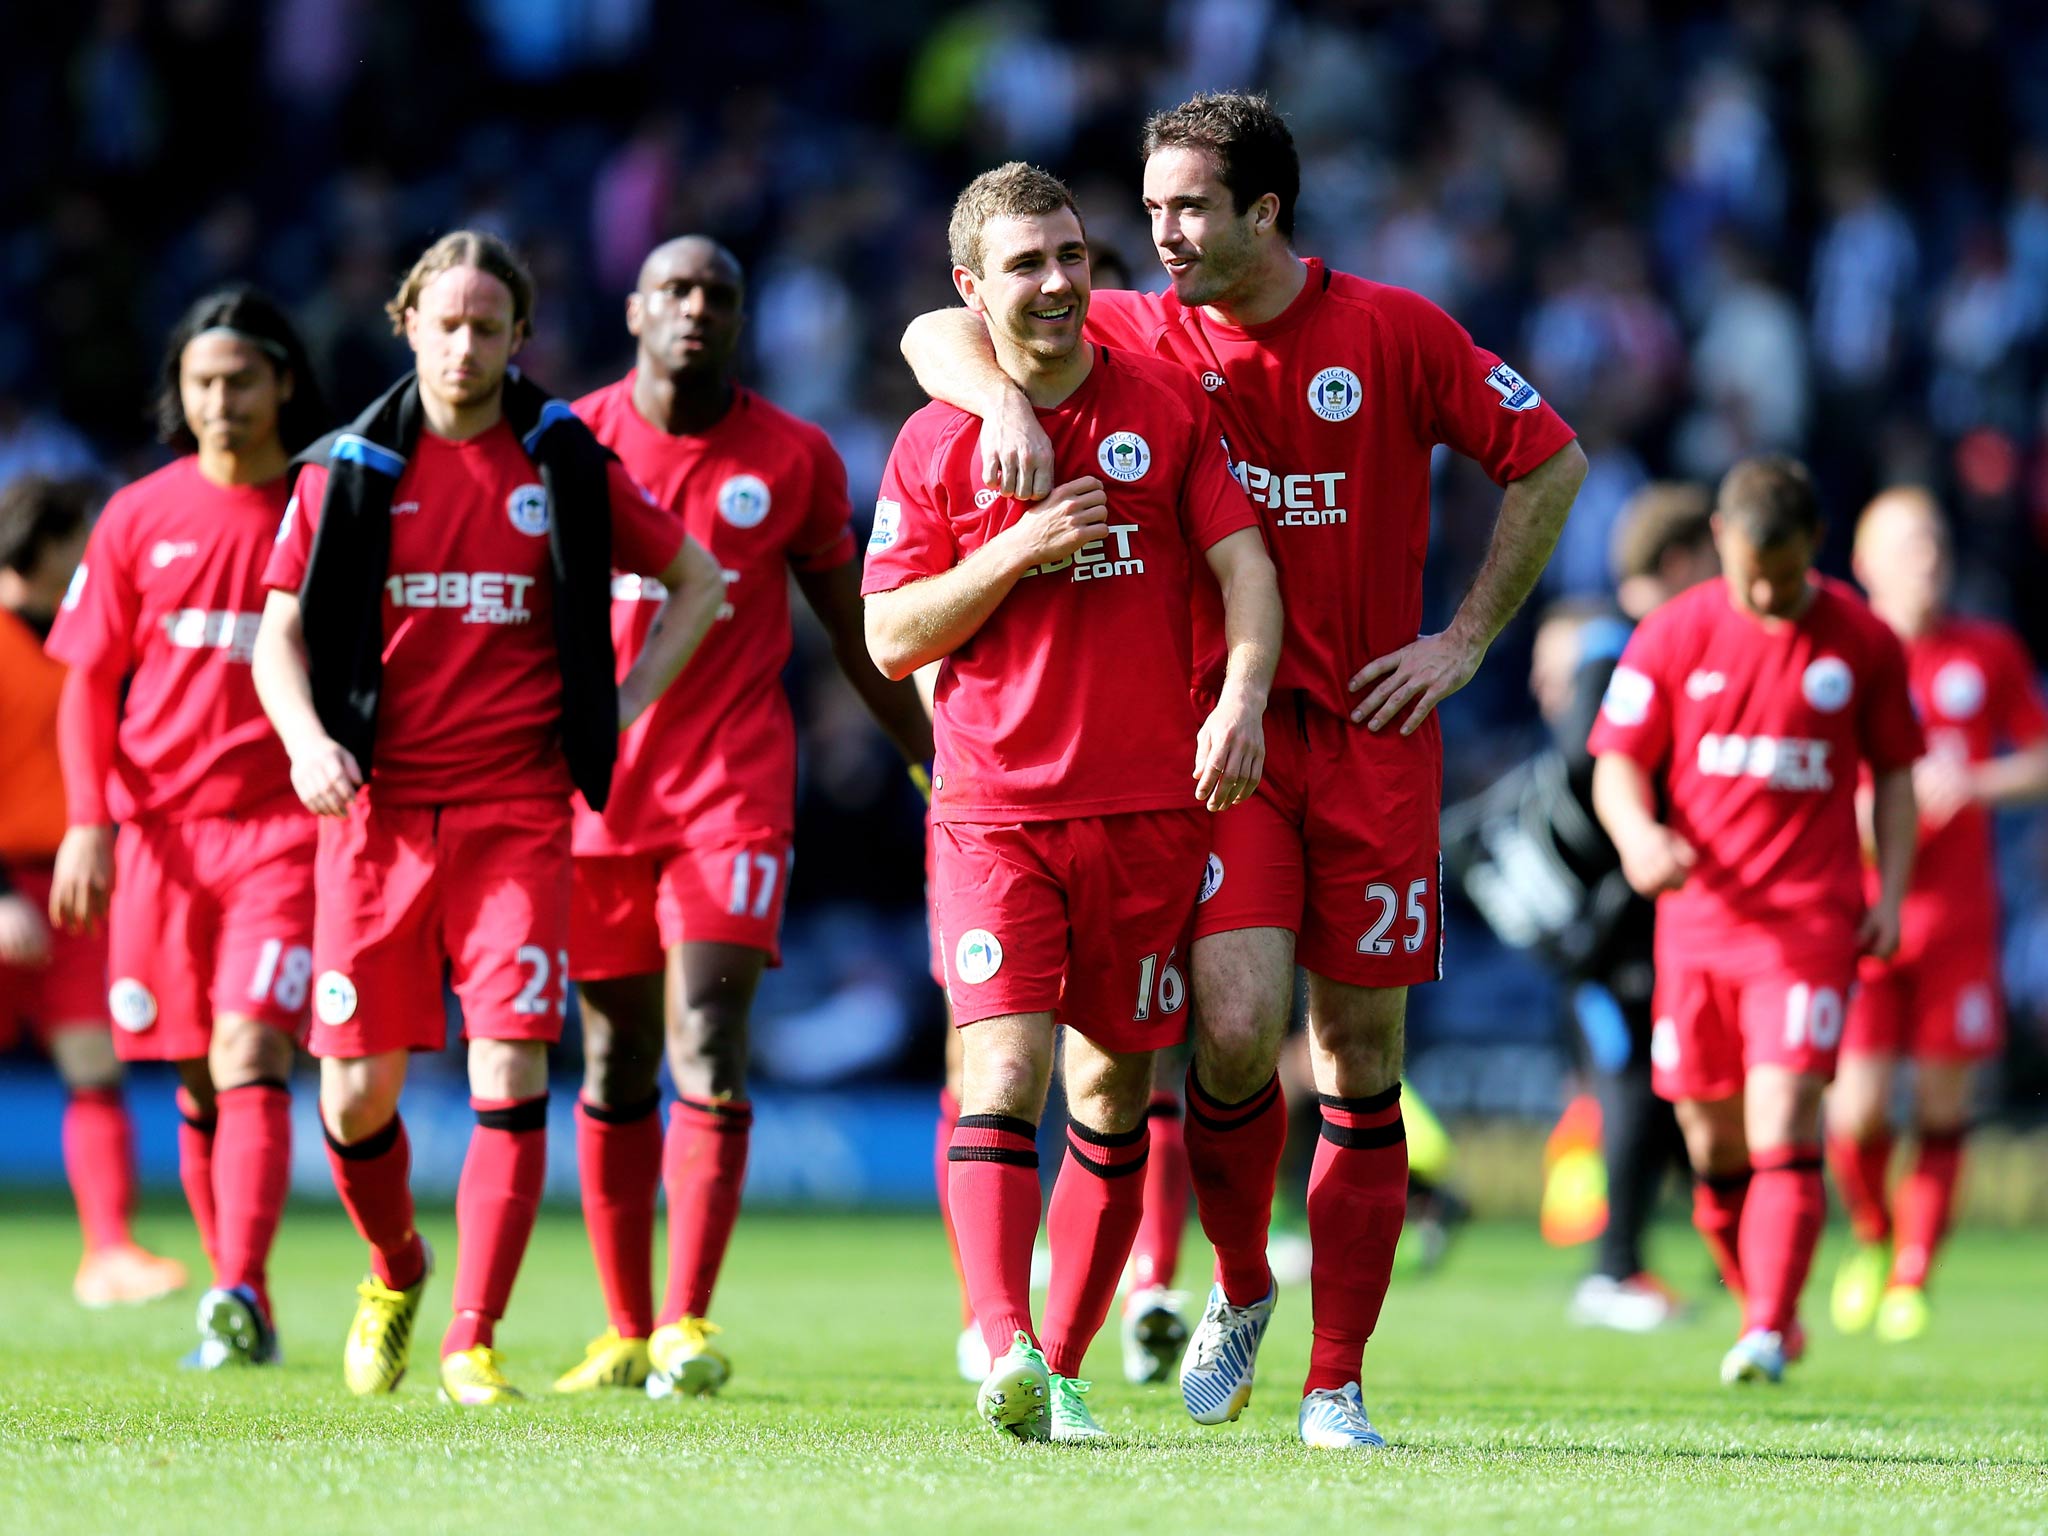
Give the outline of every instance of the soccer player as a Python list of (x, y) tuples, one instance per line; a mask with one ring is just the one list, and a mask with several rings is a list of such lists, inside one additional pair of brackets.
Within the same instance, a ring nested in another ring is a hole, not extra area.
[[(452, 1402), (476, 1406), (518, 1398), (492, 1347), (536, 1215), (545, 1169), (547, 1046), (559, 1037), (566, 1002), (572, 786), (602, 807), (618, 737), (673, 679), (716, 614), (718, 569), (671, 512), (652, 503), (572, 413), (508, 366), (531, 326), (535, 289), (526, 268), (498, 236), (462, 230), (441, 238), (416, 261), (387, 310), (415, 354), (417, 371), (308, 453), (264, 579), (271, 590), (256, 644), (258, 693), (290, 756), (293, 787), (318, 816), (312, 1051), (322, 1062), (321, 1108), (337, 1190), (372, 1258), (344, 1350), (344, 1379), (358, 1395), (393, 1391), (403, 1374), (431, 1256), (414, 1228), (408, 1145), (398, 1107), (409, 1052), (442, 1046), (444, 965), (462, 1007), (475, 1125), (458, 1191), (454, 1319), (442, 1342), (441, 1391)], [(633, 668), (617, 683), (609, 631), (613, 568), (657, 578), (670, 590)]]
[[(633, 372), (576, 403), (579, 415), (649, 493), (676, 512), (722, 567), (725, 604), (690, 670), (622, 739), (610, 803), (602, 814), (577, 804), (570, 963), (582, 1000), (586, 1073), (577, 1122), (582, 1203), (611, 1324), (556, 1389), (646, 1385), (651, 1396), (715, 1391), (730, 1373), (706, 1315), (740, 1202), (752, 1122), (746, 1086), (748, 1012), (764, 965), (779, 963), (779, 929), (792, 863), (796, 762), (795, 726), (779, 679), (791, 649), (790, 574), (824, 627), (842, 670), (912, 765), (930, 761), (932, 731), (912, 685), (883, 680), (866, 655), (844, 467), (824, 434), (732, 380), (744, 315), (744, 274), (731, 252), (701, 236), (663, 243), (646, 258), (625, 316), (638, 348)], [(663, 589), (634, 575), (613, 582), (612, 630), (622, 675), (638, 654)], [(651, 1258), (657, 1184), (667, 1183), (670, 1263), (665, 1304), (653, 1312)], [(664, 1035), (678, 1095), (664, 1139), (657, 1112)]]
[[(1808, 472), (1787, 458), (1739, 462), (1720, 483), (1712, 527), (1724, 577), (1677, 596), (1646, 617), (1628, 641), (1591, 734), (1595, 808), (1637, 893), (1657, 899), (1651, 1056), (1655, 1091), (1674, 1102), (1696, 1176), (1695, 1221), (1744, 1312), (1743, 1331), (1721, 1364), (1723, 1382), (1776, 1381), (1800, 1351), (1797, 1308), (1826, 1209), (1819, 1147), (1821, 1093), (1833, 1072), (1860, 953), (1883, 957), (1895, 948), (1916, 831), (1911, 765), (1922, 751), (1898, 639), (1848, 588), (1811, 573), (1823, 526)], [(1860, 766), (1874, 774), (1874, 831), (1880, 884), (1866, 903), (1855, 801)]]
[[(1420, 295), (1333, 271), (1291, 249), (1299, 160), (1284, 121), (1261, 96), (1202, 95), (1152, 118), (1145, 129), (1144, 200), (1169, 292), (1096, 294), (1090, 337), (1177, 364), (1211, 397), (1240, 481), (1263, 510), (1286, 610), (1285, 641), (1265, 731), (1270, 758), (1260, 794), (1218, 820), (1193, 943), (1194, 1058), (1187, 1082), (1187, 1146), (1202, 1226), (1217, 1251), (1216, 1281), (1181, 1368), (1184, 1401), (1200, 1423), (1232, 1421), (1250, 1398), (1257, 1349), (1277, 1297), (1265, 1250), (1286, 1118), (1275, 1071), (1292, 1006), (1296, 959), (1309, 971), (1309, 1019), (1323, 1124), (1309, 1196), (1315, 1343), (1297, 1424), (1306, 1443), (1331, 1449), (1379, 1447), (1359, 1392), (1363, 1353), (1383, 1303), (1404, 1216), (1408, 1175), (1398, 1092), (1407, 987), (1439, 974), (1440, 701), (1465, 683), (1540, 575), (1586, 467), (1569, 428), (1524, 380)], [(981, 417), (978, 467), (992, 490), (1035, 500), (1054, 484), (1046, 435), (969, 316), (945, 310), (914, 320), (903, 347), (928, 393)], [(1486, 561), (1447, 629), (1419, 636), (1432, 452), (1440, 442), (1474, 458), (1507, 489)], [(1215, 646), (1201, 659), (1202, 697), (1214, 696)]]
[(0, 490), (0, 1053), (12, 1048), (25, 1024), (50, 1057), (68, 1096), (62, 1123), (63, 1157), (85, 1244), (73, 1291), (80, 1304), (95, 1308), (154, 1300), (182, 1288), (187, 1276), (181, 1263), (142, 1250), (129, 1231), (135, 1181), (132, 1125), (122, 1090), (122, 1068), (110, 1036), (106, 991), (106, 939), (97, 929), (71, 933), (48, 913), (55, 858), (64, 835), (67, 807), (56, 742), (64, 671), (43, 646), (86, 544), (94, 493), (90, 484), (24, 474)]
[[(1210, 814), (1254, 792), (1265, 751), (1259, 724), (1280, 637), (1277, 589), (1252, 508), (1228, 474), (1206, 402), (1181, 371), (1083, 340), (1089, 294), (1086, 234), (1068, 189), (1046, 173), (1015, 162), (980, 176), (958, 198), (950, 224), (954, 284), (1053, 444), (1058, 483), (1033, 507), (983, 485), (973, 416), (936, 402), (910, 418), (890, 455), (863, 578), (869, 647), (883, 673), (898, 677), (943, 656), (935, 697), (938, 746), (933, 782), (936, 900), (949, 999), (963, 1038), (961, 1110), (948, 1153), (950, 1205), (974, 1312), (994, 1360), (977, 1405), (992, 1426), (1021, 1438), (1079, 1440), (1100, 1435), (1074, 1377), (1107, 1312), (1138, 1224), (1154, 1051), (1183, 1037), (1187, 989), (1180, 961), (1210, 839)], [(1048, 1214), (1053, 1264), (1042, 1356), (1032, 1331), (1028, 1274), (1040, 1207), (1035, 1136), (1049, 1083), (1056, 1023), (1064, 1023), (1068, 1148)], [(1202, 720), (1189, 694), (1196, 594), (1215, 612), (1226, 658), (1215, 708)]]
[(115, 495), (101, 516), (48, 648), (67, 664), (61, 735), (70, 823), (58, 860), (51, 910), (76, 932), (106, 920), (112, 944), (108, 1004), (124, 1059), (171, 1061), (180, 1075), (180, 1174), (215, 1278), (198, 1305), (199, 1342), (187, 1365), (276, 1364), (279, 1353), (265, 1270), (290, 1183), (290, 1071), (311, 995), (315, 822), (293, 794), (289, 762), (261, 709), (250, 672), (267, 560), (289, 495), (288, 456), (318, 435), (324, 414), (304, 347), (287, 316), (264, 294), (234, 287), (205, 295), (188, 309), (169, 337), (158, 407), (160, 436), (182, 456)]
[[(1844, 1034), (1839, 1072), (1828, 1102), (1829, 1158), (1859, 1242), (1838, 1271), (1832, 1298), (1833, 1321), (1845, 1333), (1875, 1326), (1878, 1337), (1894, 1343), (1918, 1337), (1928, 1324), (1925, 1288), (1953, 1205), (1977, 1064), (1996, 1056), (2004, 1036), (1998, 960), (1998, 899), (1990, 810), (2048, 796), (2048, 717), (2023, 643), (2003, 626), (1948, 614), (1951, 568), (1946, 530), (1936, 501), (1921, 487), (1900, 487), (1882, 493), (1864, 510), (1855, 535), (1854, 569), (1874, 608), (1905, 646), (1908, 684), (1929, 745), (1913, 774), (1922, 823), (1913, 881), (1903, 906), (1899, 950), (1887, 961), (1867, 960)], [(1891, 1209), (1885, 1186), (1893, 1145), (1888, 1112), (1901, 1059), (1912, 1062), (1916, 1156)]]

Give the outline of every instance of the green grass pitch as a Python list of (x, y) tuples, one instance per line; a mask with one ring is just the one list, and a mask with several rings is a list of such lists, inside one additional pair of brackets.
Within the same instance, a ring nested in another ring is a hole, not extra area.
[[(295, 1205), (277, 1251), (277, 1292), (289, 1364), (282, 1371), (186, 1376), (172, 1362), (190, 1341), (188, 1296), (142, 1310), (87, 1315), (69, 1301), (76, 1232), (61, 1205), (9, 1196), (0, 1211), (0, 1290), (6, 1372), (0, 1383), (0, 1531), (263, 1533), (746, 1531), (756, 1536), (852, 1531), (1089, 1532), (1092, 1536), (1283, 1531), (1613, 1531), (1921, 1533), (2048, 1530), (2048, 1233), (1964, 1232), (1941, 1273), (1935, 1324), (1926, 1341), (1897, 1349), (1833, 1336), (1820, 1318), (1809, 1359), (1783, 1388), (1726, 1391), (1714, 1379), (1734, 1310), (1716, 1297), (1690, 1325), (1647, 1339), (1578, 1332), (1561, 1319), (1581, 1259), (1499, 1224), (1467, 1231), (1438, 1275), (1398, 1280), (1368, 1360), (1367, 1402), (1395, 1448), (1358, 1459), (1304, 1451), (1291, 1436), (1308, 1329), (1306, 1294), (1284, 1294), (1252, 1405), (1237, 1426), (1203, 1431), (1187, 1422), (1173, 1388), (1126, 1388), (1110, 1336), (1091, 1355), (1097, 1413), (1117, 1439), (1104, 1447), (1023, 1447), (1000, 1441), (971, 1418), (972, 1390), (953, 1379), (954, 1289), (935, 1219), (763, 1216), (743, 1220), (717, 1305), (737, 1374), (721, 1399), (656, 1405), (633, 1393), (556, 1400), (544, 1389), (602, 1323), (584, 1239), (571, 1211), (545, 1213), (500, 1342), (529, 1405), (465, 1415), (434, 1400), (431, 1361), (447, 1314), (451, 1221), (440, 1211), (425, 1223), (445, 1259), (424, 1311), (414, 1372), (393, 1400), (351, 1401), (337, 1363), (362, 1254), (334, 1207)], [(143, 1239), (192, 1260), (197, 1246), (179, 1207), (153, 1204), (140, 1225)], [(1660, 1233), (1666, 1268), (1691, 1280), (1705, 1269), (1689, 1232)], [(1823, 1250), (1816, 1298), (1839, 1247)], [(1208, 1257), (1191, 1241), (1190, 1274)]]

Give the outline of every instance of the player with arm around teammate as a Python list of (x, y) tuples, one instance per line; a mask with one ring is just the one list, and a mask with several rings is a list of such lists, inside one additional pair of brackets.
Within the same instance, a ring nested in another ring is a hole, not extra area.
[[(1665, 603), (1638, 626), (1615, 670), (1588, 744), (1595, 757), (1594, 806), (1636, 891), (1657, 900), (1651, 1056), (1655, 1091), (1674, 1102), (1699, 1186), (1694, 1218), (1731, 1291), (1743, 1298), (1743, 1331), (1721, 1364), (1723, 1382), (1777, 1381), (1802, 1348), (1797, 1309), (1824, 1217), (1819, 1106), (1839, 1049), (1859, 955), (1887, 956), (1895, 948), (1916, 833), (1912, 765), (1923, 749), (1898, 640), (1850, 589), (1811, 572), (1823, 527), (1809, 474), (1788, 458), (1739, 462), (1720, 483), (1713, 524), (1723, 575)], [(1858, 771), (1867, 764), (1874, 777), (1878, 889), (1866, 902), (1855, 803)]]
[[(780, 675), (791, 651), (790, 576), (825, 629), (843, 671), (911, 765), (931, 759), (931, 727), (910, 683), (884, 680), (867, 660), (844, 467), (822, 430), (773, 406), (732, 378), (744, 313), (744, 276), (736, 257), (712, 240), (696, 235), (664, 243), (647, 256), (625, 310), (637, 360), (627, 377), (576, 402), (578, 413), (655, 499), (675, 510), (720, 566), (725, 601), (687, 673), (624, 735), (605, 812), (577, 803), (570, 965), (583, 1005), (585, 1075), (577, 1122), (582, 1203), (611, 1323), (556, 1389), (644, 1385), (654, 1397), (715, 1391), (731, 1370), (706, 1314), (740, 1204), (752, 1119), (746, 1084), (748, 1015), (763, 966), (779, 963), (780, 927), (794, 855), (796, 734)], [(621, 675), (634, 663), (663, 593), (660, 584), (623, 572), (613, 580), (612, 629)], [(667, 1183), (670, 1268), (663, 1307), (653, 1310), (651, 1265), (656, 1186)], [(662, 1134), (658, 1074), (665, 1042), (679, 1097)]]
[[(670, 511), (653, 504), (567, 407), (509, 368), (532, 320), (533, 280), (509, 246), (489, 233), (459, 231), (440, 239), (415, 262), (388, 311), (415, 353), (416, 371), (310, 453), (264, 578), (271, 590), (256, 644), (258, 693), (286, 749), (300, 801), (322, 818), (316, 862), (313, 1053), (322, 1060), (322, 1120), (339, 1195), (372, 1257), (344, 1350), (344, 1380), (357, 1395), (392, 1392), (403, 1375), (431, 1257), (414, 1227), (408, 1144), (398, 1108), (410, 1051), (442, 1047), (444, 967), (462, 1006), (475, 1125), (458, 1192), (454, 1318), (442, 1341), (441, 1393), (465, 1407), (516, 1400), (493, 1346), (537, 1212), (545, 1168), (548, 1045), (558, 1039), (566, 1004), (572, 787), (602, 806), (619, 736), (672, 680), (714, 618), (720, 595), (716, 566)], [(615, 681), (609, 614), (613, 567), (659, 579), (672, 594), (624, 683)]]
[(53, 912), (75, 930), (105, 921), (110, 931), (109, 1004), (125, 1059), (171, 1061), (180, 1075), (179, 1173), (215, 1276), (198, 1307), (199, 1343), (188, 1365), (275, 1364), (279, 1357), (266, 1265), (290, 1185), (290, 1075), (311, 998), (315, 821), (293, 795), (289, 762), (258, 702), (251, 663), (264, 594), (262, 576), (289, 493), (288, 457), (316, 437), (325, 417), (304, 346), (285, 313), (263, 294), (237, 287), (204, 295), (185, 312), (167, 346), (158, 410), (162, 435), (181, 456), (117, 494), (104, 511), (49, 648), (68, 664), (61, 737), (71, 814), (52, 895)]
[[(1274, 1186), (1287, 1125), (1275, 1068), (1291, 1014), (1296, 961), (1309, 972), (1309, 1026), (1322, 1123), (1308, 1199), (1315, 1340), (1297, 1423), (1304, 1442), (1325, 1449), (1373, 1449), (1383, 1444), (1362, 1403), (1363, 1356), (1386, 1294), (1406, 1206), (1407, 1162), (1399, 1094), (1407, 987), (1439, 975), (1441, 744), (1434, 706), (1465, 683), (1540, 575), (1586, 467), (1570, 429), (1521, 377), (1422, 296), (1333, 270), (1291, 247), (1300, 165), (1288, 127), (1262, 96), (1200, 95), (1146, 124), (1143, 198), (1169, 292), (1097, 294), (1089, 335), (1178, 366), (1213, 402), (1241, 483), (1263, 510), (1287, 619), (1265, 731), (1269, 759), (1261, 793), (1219, 819), (1193, 946), (1194, 1058), (1187, 1082), (1186, 1141), (1201, 1222), (1217, 1253), (1216, 1281), (1181, 1368), (1183, 1399), (1198, 1423), (1233, 1421), (1251, 1396), (1257, 1351), (1278, 1296), (1266, 1255)], [(1009, 496), (1042, 497), (1052, 486), (1046, 434), (967, 316), (944, 310), (913, 321), (903, 346), (926, 391), (982, 418), (977, 459), (988, 485)], [(1449, 627), (1420, 635), (1432, 449), (1441, 442), (1475, 459), (1506, 489), (1487, 558)], [(1214, 689), (1213, 647), (1201, 671)]]
[[(1858, 1241), (1837, 1272), (1831, 1299), (1834, 1323), (1845, 1333), (1872, 1327), (1888, 1343), (1918, 1338), (1928, 1324), (1926, 1288), (1953, 1206), (1977, 1066), (1997, 1055), (2004, 1035), (1998, 959), (1999, 906), (1991, 811), (2048, 797), (2048, 714), (2022, 641), (2001, 625), (1948, 612), (1952, 567), (1946, 527), (1933, 496), (1920, 487), (1898, 487), (1878, 495), (1864, 511), (1855, 534), (1854, 569), (1874, 608), (1905, 646), (1909, 687), (1927, 738), (1928, 753), (1914, 767), (1921, 820), (1913, 880), (1903, 906), (1899, 949), (1888, 960), (1866, 959), (1844, 1034), (1840, 1067), (1827, 1104), (1829, 1160)], [(1913, 1069), (1914, 1160), (1893, 1202), (1886, 1189), (1893, 1142), (1889, 1116), (1898, 1069), (1908, 1061)]]
[[(963, 1041), (961, 1109), (947, 1156), (951, 1206), (973, 1309), (994, 1360), (977, 1405), (994, 1428), (1024, 1438), (1074, 1440), (1099, 1436), (1074, 1375), (1110, 1304), (1139, 1219), (1153, 1051), (1185, 1034), (1184, 944), (1216, 811), (1254, 792), (1265, 756), (1260, 721), (1280, 630), (1277, 592), (1251, 507), (1229, 476), (1204, 400), (1181, 373), (1082, 339), (1089, 292), (1085, 233), (1069, 192), (1050, 175), (1016, 163), (978, 177), (956, 203), (951, 226), (955, 282), (1053, 442), (1061, 483), (1035, 508), (982, 484), (971, 415), (934, 403), (906, 423), (890, 459), (863, 576), (870, 653), (890, 677), (943, 657), (935, 697), (938, 748), (933, 782), (936, 901), (949, 998)], [(1049, 1214), (1053, 1267), (1042, 1356), (1031, 1323), (1028, 1271), (1038, 1216), (1036, 1125), (1046, 1100), (1056, 1024), (1064, 1022), (1069, 1144)], [(1198, 555), (1215, 577), (1225, 663), (1215, 708), (1202, 720), (1188, 691)]]

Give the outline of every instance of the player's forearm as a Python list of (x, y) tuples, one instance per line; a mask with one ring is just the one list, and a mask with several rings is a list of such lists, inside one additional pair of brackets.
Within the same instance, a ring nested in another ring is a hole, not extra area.
[(1449, 628), (1477, 650), (1485, 650), (1524, 603), (1547, 565), (1587, 469), (1586, 457), (1574, 441), (1526, 475), (1507, 485), (1485, 560)]
[(676, 680), (715, 621), (724, 596), (723, 576), (713, 556), (692, 538), (686, 538), (677, 559), (661, 577), (667, 592), (657, 609), (640, 651), (619, 686), (620, 729), (630, 725)]
[(1273, 567), (1263, 554), (1256, 560), (1240, 560), (1232, 570), (1223, 590), (1226, 651), (1225, 688), (1237, 691), (1262, 714), (1268, 700), (1282, 642), (1282, 604)]
[(105, 792), (115, 756), (118, 729), (120, 673), (79, 667), (68, 670), (60, 694), (57, 719), (59, 755), (70, 826), (104, 826), (111, 823)]
[(952, 569), (887, 592), (871, 594), (865, 601), (864, 628), (868, 654), (883, 676), (893, 681), (907, 678), (920, 667), (951, 654), (975, 635), (1027, 569), (1004, 535), (999, 535)]
[(2048, 742), (1991, 759), (1975, 766), (1971, 776), (1971, 795), (1978, 803), (1994, 807), (2036, 803), (2048, 799)]
[(998, 366), (984, 321), (967, 309), (955, 307), (928, 312), (915, 318), (907, 327), (899, 346), (919, 385), (928, 396), (986, 420), (1008, 407), (1030, 408), (1020, 389)]
[(1880, 876), (1881, 898), (1895, 912), (1907, 892), (1918, 840), (1919, 820), (1910, 769), (1896, 769), (1875, 776), (1872, 817), (1877, 868)]
[(295, 595), (274, 590), (268, 599), (253, 648), (252, 676), (261, 705), (288, 754), (295, 758), (329, 738), (314, 705), (298, 601)]
[(1595, 815), (1617, 847), (1630, 837), (1658, 825), (1649, 777), (1637, 762), (1623, 754), (1610, 752), (1599, 756), (1595, 763), (1592, 788)]

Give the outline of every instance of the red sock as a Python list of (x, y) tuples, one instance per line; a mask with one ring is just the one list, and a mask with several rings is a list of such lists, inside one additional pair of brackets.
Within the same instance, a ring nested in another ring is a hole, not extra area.
[(1740, 1302), (1746, 1292), (1738, 1237), (1753, 1174), (1746, 1168), (1735, 1172), (1715, 1175), (1694, 1174), (1693, 1222), (1706, 1244), (1726, 1289)]
[(962, 1328), (973, 1326), (974, 1318), (969, 1299), (957, 1232), (952, 1219), (948, 1154), (955, 1125), (959, 1117), (958, 1099), (950, 1090), (942, 1087), (939, 1099), (940, 1108), (935, 1133), (934, 1156), (934, 1177), (939, 1211), (959, 1285)]
[(605, 1297), (610, 1324), (622, 1338), (646, 1339), (653, 1327), (652, 1260), (657, 1193), (660, 1183), (663, 1142), (658, 1091), (639, 1104), (604, 1108), (579, 1099), (577, 1122), (577, 1145), (581, 1201), (598, 1277)]
[(1053, 1265), (1043, 1332), (1045, 1358), (1052, 1373), (1071, 1378), (1078, 1375), (1086, 1350), (1106, 1319), (1144, 1210), (1144, 1180), (1149, 1148), (1148, 1123), (1124, 1133), (1101, 1133), (1069, 1121), (1067, 1150), (1050, 1202), (1047, 1225)]
[(715, 1285), (740, 1207), (753, 1118), (750, 1104), (741, 1100), (707, 1101), (680, 1097), (672, 1108), (664, 1149), (663, 1178), (668, 1200), (670, 1269), (660, 1322), (667, 1325), (684, 1316), (707, 1316)]
[(1230, 1303), (1241, 1306), (1264, 1300), (1273, 1286), (1266, 1251), (1277, 1173), (1287, 1131), (1285, 1105), (1277, 1075), (1248, 1099), (1237, 1104), (1224, 1104), (1203, 1091), (1191, 1064), (1186, 1080), (1187, 1108), (1185, 1143), (1200, 1222), (1216, 1253), (1216, 1277)]
[(180, 1121), (178, 1133), (180, 1179), (205, 1253), (217, 1279), (219, 1273), (216, 1218), (212, 1165), (217, 1116), (200, 1117), (197, 1102), (182, 1086), (175, 1095)]
[(1763, 1329), (1783, 1333), (1791, 1330), (1825, 1216), (1825, 1191), (1819, 1147), (1791, 1146), (1753, 1151), (1751, 1187), (1741, 1216), (1740, 1247), (1745, 1284), (1745, 1330)]
[(1920, 1133), (1915, 1161), (1900, 1189), (1897, 1202), (1895, 1257), (1891, 1285), (1918, 1288), (1926, 1285), (1936, 1251), (1947, 1232), (1961, 1168), (1964, 1134), (1963, 1130)]
[(547, 1096), (523, 1100), (470, 1100), (477, 1119), (458, 1186), (456, 1208), (458, 1250), (453, 1291), (454, 1318), (442, 1342), (441, 1357), (494, 1342), (495, 1323), (503, 1317), (535, 1222), (546, 1175)]
[(1132, 1254), (1132, 1288), (1170, 1287), (1175, 1277), (1191, 1192), (1188, 1157), (1180, 1098), (1169, 1090), (1154, 1093), (1148, 1112), (1150, 1151), (1144, 1179), (1143, 1210)]
[(131, 1242), (129, 1221), (134, 1199), (134, 1163), (131, 1123), (120, 1087), (74, 1089), (70, 1094), (62, 1125), (63, 1156), (88, 1254)]
[(425, 1250), (414, 1225), (414, 1208), (409, 1183), (410, 1151), (401, 1116), (395, 1115), (385, 1127), (350, 1145), (338, 1142), (330, 1128), (325, 1130), (330, 1165), (341, 1200), (355, 1227), (371, 1249), (371, 1271), (383, 1284), (402, 1291), (417, 1283), (425, 1269)]
[(1355, 1100), (1320, 1094), (1322, 1121), (1308, 1188), (1307, 1211), (1312, 1254), (1313, 1342), (1305, 1392), (1339, 1388), (1362, 1379), (1362, 1354), (1377, 1322), (1387, 1292), (1406, 1207), (1409, 1159), (1398, 1084), (1381, 1093)]
[(1888, 1170), (1894, 1143), (1889, 1131), (1881, 1131), (1869, 1140), (1859, 1141), (1846, 1137), (1828, 1137), (1827, 1158), (1857, 1241), (1867, 1244), (1882, 1243), (1891, 1237), (1893, 1227), (1886, 1194)]
[(290, 1092), (279, 1082), (256, 1082), (219, 1092), (213, 1168), (218, 1226), (217, 1284), (226, 1287), (247, 1285), (255, 1291), (267, 1316), (271, 1315), (267, 1281), (267, 1263), (289, 1190), (291, 1151)]
[(1016, 1332), (1036, 1339), (1031, 1322), (1029, 1289), (1032, 1250), (1039, 1223), (1038, 1157), (1035, 1126), (1029, 1121), (1001, 1115), (960, 1115), (948, 1151), (950, 1196), (972, 1313), (979, 1322), (992, 1359), (1010, 1350)]

